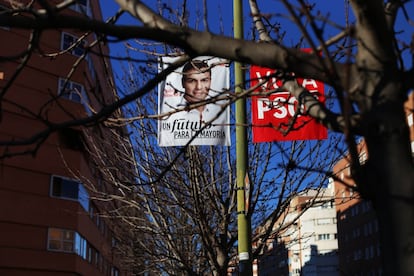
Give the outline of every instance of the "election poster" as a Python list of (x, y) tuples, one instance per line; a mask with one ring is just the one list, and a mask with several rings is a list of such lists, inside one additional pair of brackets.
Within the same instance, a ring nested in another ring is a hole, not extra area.
[[(253, 143), (279, 141), (304, 140), (327, 139), (327, 129), (310, 116), (306, 114), (306, 109), (303, 105), (298, 107), (298, 102), (296, 98), (287, 91), (280, 91), (268, 94), (266, 92), (270, 91), (281, 90), (282, 85), (282, 81), (274, 76), (275, 70), (256, 66), (252, 66), (250, 71), (251, 83), (251, 87), (258, 85), (260, 86), (256, 89), (257, 95), (252, 97), (252, 121)], [(298, 84), (304, 87), (318, 99), (323, 104), (325, 100), (324, 95), (324, 86), (321, 82), (311, 79), (305, 79), (297, 78)], [(300, 111), (296, 118), (294, 117), (299, 108)], [(293, 128), (291, 122), (295, 120), (293, 126)]]
[[(230, 83), (229, 78), (229, 65), (226, 60), (213, 57), (202, 56), (193, 59), (185, 64), (180, 68), (167, 76), (164, 82), (160, 83), (158, 90), (158, 113), (160, 116), (158, 123), (158, 142), (159, 146), (183, 146), (188, 144), (193, 145), (230, 145), (230, 108), (227, 100), (222, 97), (225, 91), (228, 91)], [(172, 57), (161, 57), (159, 65), (159, 70), (165, 69), (178, 58)]]

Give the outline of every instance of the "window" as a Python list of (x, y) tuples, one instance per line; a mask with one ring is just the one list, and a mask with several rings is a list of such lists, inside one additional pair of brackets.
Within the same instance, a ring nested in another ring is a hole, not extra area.
[(354, 191), (355, 190), (351, 187), (349, 188), (348, 189), (350, 199), (351, 198), (352, 198)]
[(96, 256), (98, 256), (100, 254), (98, 250), (94, 247), (91, 244), (87, 243), (87, 248), (88, 246), (87, 252), (87, 256), (86, 261), (91, 264), (96, 265), (97, 265), (96, 260)]
[(322, 219), (317, 219), (317, 221), (316, 219), (317, 225), (321, 225), (332, 224), (332, 219), (330, 218), (320, 218)]
[(367, 153), (364, 151), (362, 151), (359, 155), (359, 160), (360, 164), (365, 164), (367, 160)]
[(85, 51), (85, 49), (84, 51), (85, 41), (79, 41), (78, 37), (72, 35), (67, 33), (62, 33), (61, 44), (61, 50), (68, 50), (72, 55), (79, 56), (83, 55)]
[(375, 219), (373, 222), (374, 226), (374, 231), (377, 232), (379, 231), (378, 220)]
[(75, 231), (64, 229), (52, 228), (48, 228), (48, 250), (55, 251), (70, 253), (74, 253), (86, 260), (87, 260), (89, 250), (90, 246), (88, 242), (80, 234)]
[(66, 199), (77, 200), (86, 211), (90, 210), (89, 209), (89, 195), (85, 188), (84, 188), (83, 184), (78, 181), (57, 176), (52, 176), (51, 191), (51, 196)]
[(119, 276), (119, 269), (115, 267), (112, 267), (111, 272), (111, 276)]
[(75, 241), (74, 246), (75, 244), (74, 251), (78, 256), (79, 256), (86, 260), (87, 259), (87, 255), (88, 249), (87, 242), (82, 236), (77, 233), (75, 233)]
[(76, 1), (77, 3), (69, 7), (73, 10), (89, 16), (91, 15), (91, 13), (89, 5), (89, 0), (78, 0)]
[(89, 207), (89, 214), (90, 218), (94, 221), (95, 213), (96, 212), (95, 208), (96, 208), (95, 206), (91, 204)]
[(378, 257), (382, 256), (381, 255), (381, 247), (379, 243), (376, 245), (376, 252)]
[(111, 244), (112, 247), (117, 247), (118, 245), (118, 239), (113, 236), (113, 235), (112, 233)]
[(103, 260), (101, 253), (98, 251), (96, 251), (95, 254), (95, 259), (94, 263), (95, 265), (98, 269), (99, 270), (101, 271), (102, 270), (102, 266)]
[(48, 235), (48, 249), (54, 251), (69, 252), (73, 252), (74, 248), (74, 232), (69, 230), (58, 229), (54, 228), (49, 228)]
[(357, 204), (358, 205), (354, 205), (354, 207), (352, 207), (354, 211), (354, 215), (357, 216), (359, 213), (359, 205)]
[(88, 66), (89, 72), (91, 76), (92, 79), (95, 80), (96, 80), (96, 75), (95, 68), (93, 62), (93, 61), (90, 55), (88, 55), (87, 54), (86, 59)]
[[(10, 8), (9, 8), (2, 4), (0, 4), (0, 12), (3, 14), (7, 12), (9, 13), (11, 11)], [(10, 28), (9, 27), (1, 26), (0, 28), (6, 30), (10, 30)]]
[(83, 104), (84, 107), (86, 112), (90, 115), (92, 114), (87, 95), (83, 85), (78, 83), (61, 78), (59, 78), (58, 89), (58, 94), (62, 97), (71, 101)]
[(411, 148), (414, 155), (414, 141), (411, 142)]
[(374, 252), (375, 250), (373, 245), (370, 246), (369, 255), (371, 259), (374, 258)]
[(70, 81), (66, 81), (65, 79), (60, 78), (59, 81), (59, 95), (60, 95), (64, 98), (71, 100), (75, 102), (81, 103), (86, 100), (85, 96), (86, 96), (84, 88), (81, 84), (74, 82)]
[(330, 238), (330, 234), (325, 234), (327, 233), (323, 234), (318, 234), (318, 240), (329, 240)]
[(114, 276), (119, 276), (119, 270), (115, 267), (111, 267), (111, 262), (107, 259), (81, 235), (75, 231), (65, 229), (53, 228), (48, 228), (48, 236), (47, 249), (50, 251), (62, 252), (67, 253), (73, 253), (79, 256), (86, 261), (96, 267), (107, 276), (110, 272)]
[(352, 234), (353, 238), (359, 238), (361, 235), (361, 229), (359, 228), (355, 228), (352, 230)]
[(90, 210), (89, 209), (89, 195), (87, 191), (84, 186), (80, 183), (79, 182), (78, 189), (79, 187), (78, 200), (79, 202), (86, 211)]
[(362, 251), (360, 248), (359, 250), (355, 250), (353, 253), (353, 260), (356, 261), (361, 260), (362, 258)]

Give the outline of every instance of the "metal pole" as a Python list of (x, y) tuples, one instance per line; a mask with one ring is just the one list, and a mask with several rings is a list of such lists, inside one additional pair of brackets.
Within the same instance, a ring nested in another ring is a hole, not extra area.
[[(247, 143), (246, 120), (246, 99), (242, 98), (236, 101), (236, 149), (237, 189), (238, 241), (239, 265), (239, 275), (246, 276), (252, 276), (251, 243), (251, 230), (250, 215), (248, 215), (248, 207), (246, 203), (246, 197), (248, 193), (245, 192), (245, 182), (248, 181), (247, 174)], [(233, 4), (234, 14), (234, 37), (237, 39), (243, 39), (243, 25), (242, 18), (243, 14), (242, 7), (242, 0), (234, 0)], [(234, 68), (235, 72), (235, 93), (241, 93), (244, 81), (241, 63), (235, 62)]]

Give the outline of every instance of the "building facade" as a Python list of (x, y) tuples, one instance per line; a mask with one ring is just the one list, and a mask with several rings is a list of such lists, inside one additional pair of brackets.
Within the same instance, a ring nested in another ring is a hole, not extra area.
[[(288, 276), (311, 275), (317, 276), (322, 275), (338, 275), (338, 262), (337, 255), (338, 249), (336, 223), (336, 212), (333, 195), (333, 187), (329, 186), (320, 190), (310, 190), (295, 197), (291, 202), (289, 210), (285, 216), (274, 227), (276, 233), (266, 246), (258, 260), (258, 275), (262, 276), (271, 275), (284, 275)], [(286, 227), (283, 231), (277, 230)]]
[[(64, 123), (79, 120), (92, 114), (102, 106), (112, 101), (115, 96), (111, 68), (108, 60), (101, 57), (108, 55), (109, 49), (92, 34), (86, 36), (73, 30), (44, 30), (34, 43), (31, 39), (31, 31), (12, 28), (0, 28), (0, 53), (3, 58), (0, 64), (2, 97), (0, 129), (0, 218), (0, 275), (43, 275), (129, 275), (129, 270), (124, 264), (117, 248), (120, 240), (116, 233), (118, 225), (103, 215), (117, 204), (95, 200), (101, 192), (116, 191), (99, 172), (92, 148), (87, 146), (87, 140), (96, 142), (100, 139), (110, 144), (106, 150), (126, 141), (122, 137), (122, 129), (109, 129), (102, 126), (94, 126), (85, 131), (81, 124), (69, 124), (65, 128)], [(67, 15), (102, 18), (98, 0), (84, 0), (59, 12)], [(9, 12), (11, 8), (9, 1), (0, 1), (1, 12)], [(52, 6), (62, 1), (48, 1)], [(35, 0), (34, 8), (39, 8)], [(22, 6), (25, 1), (19, 1)]]

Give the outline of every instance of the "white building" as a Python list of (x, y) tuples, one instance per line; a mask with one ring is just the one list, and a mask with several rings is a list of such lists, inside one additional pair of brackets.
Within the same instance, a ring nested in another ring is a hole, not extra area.
[[(267, 247), (267, 251), (263, 254), (263, 258), (259, 258), (259, 271), (258, 275), (276, 275), (303, 276), (332, 276), (339, 275), (338, 266), (338, 248), (336, 218), (336, 212), (334, 201), (333, 187), (330, 184), (327, 188), (320, 190), (310, 190), (305, 193), (300, 194), (292, 200), (289, 212), (283, 220), (282, 225), (290, 225), (282, 233), (278, 233), (273, 244)], [(280, 223), (275, 227), (281, 227)], [(282, 250), (286, 253), (281, 254)]]

